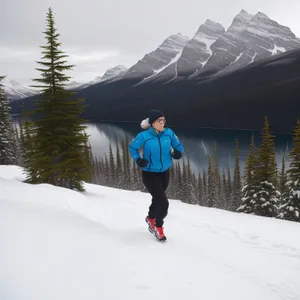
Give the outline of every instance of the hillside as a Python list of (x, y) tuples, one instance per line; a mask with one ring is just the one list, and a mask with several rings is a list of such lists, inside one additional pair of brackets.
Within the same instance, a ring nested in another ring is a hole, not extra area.
[[(154, 107), (162, 109), (165, 113), (169, 124), (218, 128), (261, 129), (264, 115), (268, 115), (273, 130), (278, 132), (291, 133), (299, 116), (300, 82), (299, 72), (300, 68), (300, 49), (287, 52), (252, 64), (235, 71), (215, 77), (206, 77), (192, 80), (175, 82), (167, 84), (149, 83), (133, 87), (131, 86), (137, 81), (131, 80), (122, 80), (107, 84), (97, 84), (78, 92), (77, 96), (85, 98), (88, 105), (84, 115), (87, 119), (114, 121), (129, 121), (140, 122), (145, 116), (149, 109)], [(20, 113), (28, 109), (33, 109), (33, 103), (34, 97), (12, 103), (13, 113)]]
[(75, 300), (156, 299), (191, 300), (195, 299), (215, 300), (220, 299), (241, 300), (295, 300), (300, 298), (300, 290), (298, 280), (300, 273), (300, 239), (298, 238), (300, 225), (296, 223), (229, 212), (184, 204), (175, 200), (171, 200), (169, 215), (166, 220), (165, 231), (169, 240), (163, 244), (157, 242), (147, 229), (144, 219), (149, 203), (149, 196), (140, 192), (125, 191), (87, 184), (87, 192), (80, 193), (44, 184), (34, 186), (20, 182), (23, 178), (20, 168), (13, 166), (0, 166), (0, 299), (13, 300), (47, 300), (70, 299)]

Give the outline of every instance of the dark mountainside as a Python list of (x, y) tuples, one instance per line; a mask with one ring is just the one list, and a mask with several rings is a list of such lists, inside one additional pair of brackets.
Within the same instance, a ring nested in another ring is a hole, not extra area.
[[(192, 80), (184, 80), (165, 84), (157, 82), (151, 82), (132, 87), (141, 79), (123, 80), (107, 83), (99, 83), (78, 92), (75, 97), (84, 97), (88, 105), (84, 115), (88, 120), (111, 121), (140, 122), (146, 115), (150, 108), (158, 108), (164, 111), (169, 125), (176, 124), (176, 125), (221, 128), (252, 129), (260, 130), (263, 124), (264, 115), (268, 115), (272, 130), (278, 132), (291, 133), (300, 114), (300, 49), (286, 52), (254, 63), (245, 67), (223, 75), (204, 79), (204, 74)], [(37, 97), (31, 97), (12, 103), (13, 114), (33, 108), (32, 101)]]
[[(169, 125), (240, 129), (261, 129), (265, 114), (269, 119), (273, 131), (291, 134), (300, 114), (300, 41), (290, 29), (260, 12), (252, 15), (242, 10), (235, 17), (227, 30), (220, 24), (208, 19), (197, 31), (191, 39), (178, 33), (167, 38), (155, 49), (149, 53), (128, 69), (124, 67), (116, 75), (91, 85), (83, 86), (77, 90), (77, 97), (85, 98), (88, 106), (84, 114), (85, 119), (104, 121), (140, 122), (151, 108), (158, 108), (165, 112)], [(32, 97), (12, 103), (13, 113), (19, 113), (28, 109), (33, 109), (32, 102), (37, 97)]]

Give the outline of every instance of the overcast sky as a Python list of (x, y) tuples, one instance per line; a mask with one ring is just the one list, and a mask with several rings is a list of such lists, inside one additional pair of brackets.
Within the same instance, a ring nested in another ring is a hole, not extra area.
[(5, 75), (24, 84), (32, 84), (32, 78), (40, 75), (34, 70), (37, 66), (36, 62), (41, 56), (39, 47), (45, 43), (43, 32), (45, 28), (45, 18), (48, 7), (52, 6), (56, 23), (56, 27), (61, 35), (62, 49), (70, 55), (69, 62), (76, 65), (71, 74), (77, 81), (85, 82), (102, 75), (107, 69), (119, 64), (123, 64), (128, 67), (135, 63), (147, 53), (153, 50), (170, 35), (179, 32), (187, 36), (192, 37), (202, 23), (209, 19), (219, 22), (227, 29), (235, 16), (242, 8), (252, 14), (261, 11), (281, 24), (289, 27), (300, 38), (300, 20), (299, 16), (300, 6), (300, 0), (230, 0), (226, 1), (222, 0), (155, 0), (149, 1), (139, 0), (9, 0), (1, 0), (0, 17), (0, 73)]

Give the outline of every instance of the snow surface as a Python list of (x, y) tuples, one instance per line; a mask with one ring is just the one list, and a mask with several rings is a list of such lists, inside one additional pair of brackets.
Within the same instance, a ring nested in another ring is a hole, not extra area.
[[(134, 87), (140, 85), (144, 83), (150, 79), (151, 79), (168, 67), (174, 63), (176, 63), (180, 56), (181, 56), (183, 50), (182, 48), (181, 52), (180, 52), (166, 65), (165, 65), (159, 69), (157, 70), (153, 70), (154, 72), (155, 73), (145, 78), (140, 82), (132, 86)], [(174, 77), (177, 77), (177, 73), (176, 76)]]
[(185, 299), (226, 300), (300, 300), (299, 278), (300, 274), (300, 224), (291, 222), (236, 213), (185, 204), (175, 200), (170, 201), (169, 215), (166, 219), (165, 230), (168, 239), (167, 243), (158, 243), (147, 230), (147, 226), (144, 220), (150, 200), (148, 193), (125, 191), (86, 183), (87, 192), (81, 193), (45, 184), (31, 185), (20, 182), (23, 177), (20, 167), (0, 165), (0, 299), (11, 300), (66, 300), (123, 299), (140, 300), (165, 299), (180, 300)]

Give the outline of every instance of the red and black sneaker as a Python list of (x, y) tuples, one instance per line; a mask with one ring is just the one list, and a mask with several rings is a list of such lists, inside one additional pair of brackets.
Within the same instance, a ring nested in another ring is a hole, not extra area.
[(148, 225), (148, 229), (150, 232), (150, 233), (154, 234), (155, 230), (155, 219), (153, 219), (148, 216), (145, 218), (145, 220)]
[(155, 227), (155, 236), (158, 241), (166, 241), (167, 238), (166, 237), (163, 230), (163, 227)]

